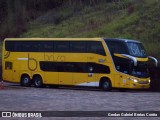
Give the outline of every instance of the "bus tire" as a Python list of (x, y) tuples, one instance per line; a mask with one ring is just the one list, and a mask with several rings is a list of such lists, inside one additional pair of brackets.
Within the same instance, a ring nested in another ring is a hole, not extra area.
[(21, 86), (28, 87), (30, 87), (32, 83), (31, 79), (30, 79), (29, 75), (25, 74), (26, 75), (22, 75), (21, 78), (21, 83), (20, 81), (21, 85)]
[(35, 87), (38, 88), (43, 88), (44, 86), (43, 81), (41, 76), (37, 75), (33, 77), (33, 82)]
[(110, 80), (106, 78), (103, 78), (100, 83), (100, 87), (101, 87), (103, 91), (110, 91), (112, 89), (112, 85)]

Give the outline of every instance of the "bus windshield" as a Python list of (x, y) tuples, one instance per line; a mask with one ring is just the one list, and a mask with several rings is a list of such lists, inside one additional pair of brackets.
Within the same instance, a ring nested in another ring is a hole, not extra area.
[(116, 53), (121, 54), (125, 54), (130, 55), (136, 57), (144, 58), (147, 57), (146, 51), (145, 50), (142, 44), (138, 42), (129, 42), (113, 41), (106, 41), (106, 42), (111, 53), (112, 54)]
[(138, 66), (134, 66), (133, 61), (129, 59), (126, 59), (122, 57), (116, 56), (115, 53), (120, 54), (124, 54), (129, 55), (134, 57), (145, 58), (147, 56), (146, 53), (146, 52), (143, 46), (140, 42), (118, 40), (106, 40), (107, 45), (112, 56), (115, 66), (116, 70), (122, 72), (126, 74), (131, 74), (129, 75), (135, 76), (141, 78), (147, 78), (149, 76), (148, 71), (148, 66), (147, 62), (139, 62), (138, 60), (137, 65)]
[(112, 54), (116, 53), (121, 54), (129, 54), (127, 47), (125, 44), (126, 43), (115, 41), (117, 42), (113, 41), (107, 41), (107, 44), (109, 49), (111, 53)]
[(146, 52), (142, 44), (141, 43), (131, 42), (127, 42), (127, 45), (130, 55), (137, 57), (146, 57)]
[(133, 66), (135, 65), (131, 64), (131, 68), (130, 71), (131, 69), (131, 75), (141, 78), (145, 78), (149, 77), (148, 63), (146, 62), (138, 62), (137, 66)]

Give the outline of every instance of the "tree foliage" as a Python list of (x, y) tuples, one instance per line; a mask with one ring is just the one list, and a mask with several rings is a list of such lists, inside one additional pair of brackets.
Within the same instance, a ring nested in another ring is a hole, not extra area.
[(40, 15), (41, 14), (51, 9), (53, 9), (59, 7), (67, 6), (69, 7), (73, 7), (82, 6), (80, 7), (88, 6), (92, 6), (102, 2), (118, 2), (121, 0), (0, 0), (0, 38), (1, 40), (6, 37), (19, 37), (17, 36), (26, 30), (28, 22), (32, 19), (34, 19)]

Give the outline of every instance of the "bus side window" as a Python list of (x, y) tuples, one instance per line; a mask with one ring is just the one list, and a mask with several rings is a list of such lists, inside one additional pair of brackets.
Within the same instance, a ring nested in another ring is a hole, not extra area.
[(74, 65), (73, 64), (68, 62), (69, 63), (64, 63), (64, 72), (73, 72), (73, 69)]
[(54, 44), (54, 51), (57, 52), (70, 52), (70, 42), (66, 41), (55, 41)]
[(55, 63), (55, 68), (56, 72), (65, 72), (64, 63), (58, 62)]
[(101, 55), (106, 56), (106, 54), (103, 47), (102, 43), (98, 41), (93, 41), (95, 42), (88, 42), (87, 47), (87, 52), (92, 53), (100, 54)]
[(30, 51), (30, 42), (26, 41), (20, 43), (21, 47), (20, 48), (21, 50), (19, 51), (23, 52), (27, 52)]
[(124, 43), (120, 42), (116, 42), (112, 41), (114, 42), (107, 42), (108, 47), (111, 53), (112, 54), (116, 53), (120, 54), (124, 54), (128, 52), (127, 51), (125, 47), (124, 49)]
[(86, 71), (86, 63), (75, 63), (77, 62), (73, 63), (73, 70), (74, 72), (78, 72), (85, 73)]
[(85, 53), (86, 51), (86, 42), (82, 41), (72, 41), (74, 42), (70, 42), (71, 50), (71, 52), (80, 53)]
[(18, 41), (14, 43), (14, 51), (17, 52), (21, 52), (22, 50), (22, 42), (20, 41)]
[(15, 42), (11, 41), (6, 41), (5, 44), (6, 51), (12, 51), (13, 53), (14, 50)]
[(28, 52), (30, 49), (30, 45), (28, 41), (22, 41), (24, 42), (20, 41), (17, 41), (13, 44), (14, 48), (14, 52)]
[(52, 41), (45, 41), (44, 44), (44, 52), (54, 52), (54, 42)]
[(30, 49), (31, 52), (43, 52), (44, 50), (43, 51), (44, 47), (44, 42), (40, 41), (34, 41), (29, 45), (31, 46)]

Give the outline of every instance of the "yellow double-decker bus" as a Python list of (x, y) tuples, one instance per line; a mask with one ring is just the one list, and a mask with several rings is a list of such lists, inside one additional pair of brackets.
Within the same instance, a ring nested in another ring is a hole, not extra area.
[(149, 59), (154, 60), (155, 64), (159, 64), (156, 58), (150, 56), (148, 57), (145, 50), (143, 46), (140, 42), (133, 40), (121, 39), (89, 38), (8, 38), (4, 40), (3, 47), (2, 64), (2, 68), (3, 80), (11, 82), (17, 82), (24, 86), (29, 86), (33, 85), (38, 88), (42, 87), (45, 85), (63, 85), (84, 86), (88, 86), (99, 87), (106, 91), (112, 88), (125, 88), (138, 89), (149, 88), (150, 84), (150, 79), (148, 69), (148, 63)]

